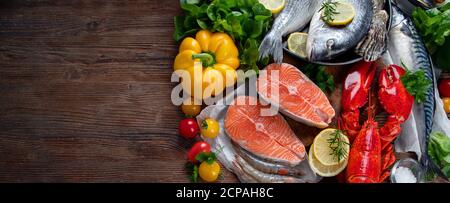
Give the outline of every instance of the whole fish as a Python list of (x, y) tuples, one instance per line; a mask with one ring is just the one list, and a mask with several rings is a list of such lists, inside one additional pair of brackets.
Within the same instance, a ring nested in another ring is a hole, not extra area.
[(357, 46), (355, 50), (356, 53), (364, 58), (365, 61), (374, 61), (380, 58), (386, 49), (387, 29), (387, 25), (389, 17), (388, 13), (384, 9), (385, 0), (372, 0), (373, 4), (374, 15), (373, 15), (370, 29), (368, 33), (364, 38)]
[[(397, 6), (393, 6), (393, 21), (391, 29), (389, 33), (390, 42), (388, 44), (388, 51), (394, 63), (398, 65), (403, 65), (411, 71), (423, 70), (427, 78), (431, 80), (434, 84), (435, 78), (432, 63), (429, 55), (421, 38), (411, 20), (403, 14)], [(396, 144), (400, 149), (410, 143), (401, 143), (404, 142), (411, 142), (411, 140), (417, 140), (421, 150), (416, 152), (421, 159), (421, 163), (425, 166), (426, 170), (431, 169), (437, 172), (436, 167), (429, 158), (427, 152), (429, 137), (432, 131), (435, 108), (435, 91), (431, 86), (426, 94), (426, 99), (423, 104), (414, 104), (411, 116), (404, 124), (402, 134)]]
[(360, 1), (362, 0), (346, 0), (345, 2), (352, 4), (356, 12), (356, 15), (351, 23), (344, 27), (331, 27), (322, 20), (322, 11), (316, 11), (311, 21), (307, 43), (307, 55), (310, 61), (324, 61), (329, 60), (355, 47), (363, 38), (367, 33), (371, 25), (371, 21), (373, 14), (373, 2), (368, 0)]
[(306, 172), (300, 167), (294, 167), (286, 166), (280, 163), (274, 163), (264, 160), (262, 160), (244, 149), (243, 149), (235, 144), (234, 146), (239, 156), (240, 156), (251, 165), (256, 169), (262, 172), (272, 174), (282, 175), (297, 176), (301, 176), (305, 175)]
[(269, 56), (273, 56), (275, 63), (282, 63), (283, 57), (283, 52), (282, 37), (290, 33), (303, 29), (310, 21), (315, 11), (322, 1), (323, 0), (288, 0), (284, 9), (275, 20), (272, 27), (271, 31), (266, 35), (261, 44), (259, 48), (259, 57), (264, 58)]
[(245, 161), (242, 157), (238, 156), (236, 156), (236, 161), (244, 172), (245, 173), (249, 175), (258, 182), (261, 183), (304, 183), (308, 182), (307, 180), (290, 176), (286, 176), (274, 174), (270, 174), (262, 172), (256, 169)]

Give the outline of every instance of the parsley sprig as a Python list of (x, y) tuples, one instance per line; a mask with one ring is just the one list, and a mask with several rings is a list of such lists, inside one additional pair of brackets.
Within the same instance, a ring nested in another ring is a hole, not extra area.
[(404, 64), (402, 62), (402, 64), (407, 70), (406, 74), (401, 77), (401, 80), (406, 89), (415, 99), (417, 103), (423, 103), (426, 99), (427, 91), (431, 88), (432, 84), (432, 81), (426, 77), (425, 72), (421, 69), (417, 71), (413, 72), (408, 70)]
[[(191, 182), (196, 183), (198, 182), (199, 170), (199, 166), (190, 162), (189, 161), (186, 165), (186, 171), (187, 169), (189, 176), (189, 180), (190, 178)], [(217, 159), (216, 154), (213, 152), (209, 152), (207, 153), (203, 152), (201, 153), (200, 153), (195, 157), (197, 161), (201, 162), (205, 162), (209, 164), (213, 164)]]

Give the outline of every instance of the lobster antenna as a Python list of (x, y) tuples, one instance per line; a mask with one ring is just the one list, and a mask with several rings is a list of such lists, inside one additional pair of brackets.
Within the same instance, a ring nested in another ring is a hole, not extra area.
[(373, 118), (373, 114), (372, 103), (372, 88), (369, 89), (369, 92), (368, 96), (369, 94), (368, 103), (368, 118)]

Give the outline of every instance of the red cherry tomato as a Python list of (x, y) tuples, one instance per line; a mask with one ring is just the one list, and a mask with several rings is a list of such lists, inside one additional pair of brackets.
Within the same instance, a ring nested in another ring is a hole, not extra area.
[(442, 79), (439, 84), (439, 92), (441, 97), (450, 97), (450, 78), (446, 78), (448, 79)]
[(188, 154), (188, 158), (190, 162), (194, 163), (198, 163), (198, 161), (196, 159), (196, 157), (198, 154), (203, 152), (208, 153), (212, 150), (211, 149), (210, 145), (206, 142), (201, 141), (196, 143), (195, 143), (189, 151)]
[(182, 137), (186, 138), (191, 139), (195, 138), (198, 134), (199, 132), (199, 127), (195, 119), (189, 118), (185, 119), (184, 118), (181, 122), (180, 120), (179, 129), (179, 133)]

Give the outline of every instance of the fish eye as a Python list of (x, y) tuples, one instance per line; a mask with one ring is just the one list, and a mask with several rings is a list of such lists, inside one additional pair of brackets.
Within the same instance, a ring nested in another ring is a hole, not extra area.
[(327, 48), (329, 49), (333, 48), (332, 47), (335, 43), (335, 39), (328, 39), (326, 43)]

